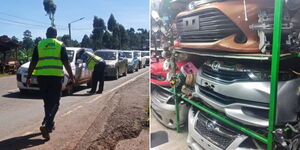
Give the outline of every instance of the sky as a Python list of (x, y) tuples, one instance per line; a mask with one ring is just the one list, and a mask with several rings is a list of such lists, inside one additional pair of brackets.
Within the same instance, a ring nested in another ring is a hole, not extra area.
[[(83, 17), (83, 20), (71, 24), (71, 31), (72, 39), (75, 39), (81, 42), (82, 38), (85, 34), (90, 35), (92, 32), (92, 25), (94, 16), (104, 19), (106, 24), (111, 13), (113, 14), (118, 23), (122, 24), (127, 29), (131, 27), (135, 29), (142, 28), (149, 30), (149, 0), (53, 0), (57, 6), (55, 17), (55, 23), (58, 30), (58, 37), (68, 33), (68, 23)], [(40, 37), (45, 38), (46, 29), (50, 26), (50, 21), (44, 10), (43, 4), (43, 0), (6, 0), (5, 2), (1, 2), (0, 9), (0, 35), (6, 35), (10, 37), (15, 36), (21, 41), (23, 38), (23, 32), (28, 29), (32, 32), (32, 38)]]

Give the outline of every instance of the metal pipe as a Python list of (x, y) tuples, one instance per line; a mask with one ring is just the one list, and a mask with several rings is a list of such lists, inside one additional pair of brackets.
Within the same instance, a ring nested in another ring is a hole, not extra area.
[(269, 118), (268, 137), (267, 150), (272, 150), (273, 146), (273, 132), (275, 128), (277, 99), (277, 95), (278, 75), (279, 70), (280, 52), (281, 37), (282, 11), (282, 6), (283, 0), (275, 0), (274, 15), (274, 20), (273, 27), (274, 25), (273, 32), (272, 52), (271, 77), (271, 86), (270, 91)]

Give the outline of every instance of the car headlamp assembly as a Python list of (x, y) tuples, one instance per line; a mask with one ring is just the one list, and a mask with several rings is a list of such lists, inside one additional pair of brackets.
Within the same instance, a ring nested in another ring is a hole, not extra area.
[[(271, 77), (271, 72), (269, 71), (252, 71), (254, 72), (249, 72), (248, 74), (249, 78), (255, 81), (270, 81)], [(290, 71), (279, 71), (278, 81), (286, 81), (291, 80), (297, 78), (297, 75)]]
[(19, 74), (24, 74), (28, 72), (28, 69), (23, 67), (20, 67), (17, 72)]

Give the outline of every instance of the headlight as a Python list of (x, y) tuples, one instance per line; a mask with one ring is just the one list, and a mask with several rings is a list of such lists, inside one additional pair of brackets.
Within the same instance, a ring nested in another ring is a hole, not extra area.
[(24, 74), (28, 72), (28, 69), (23, 67), (20, 67), (17, 72), (19, 74)]
[[(252, 80), (259, 81), (270, 81), (271, 77), (271, 73), (269, 72), (264, 71), (260, 72), (252, 72), (248, 73), (248, 75)], [(279, 71), (278, 81), (287, 81), (293, 79), (294, 79), (298, 76), (292, 72), (288, 71)]]

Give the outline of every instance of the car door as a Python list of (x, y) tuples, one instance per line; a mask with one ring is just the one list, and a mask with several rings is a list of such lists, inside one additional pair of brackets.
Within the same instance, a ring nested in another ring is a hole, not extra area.
[(119, 69), (120, 73), (126, 72), (125, 71), (125, 62), (124, 64), (125, 58), (125, 54), (123, 52), (119, 52), (119, 56), (118, 60), (119, 64), (119, 67), (120, 71)]

